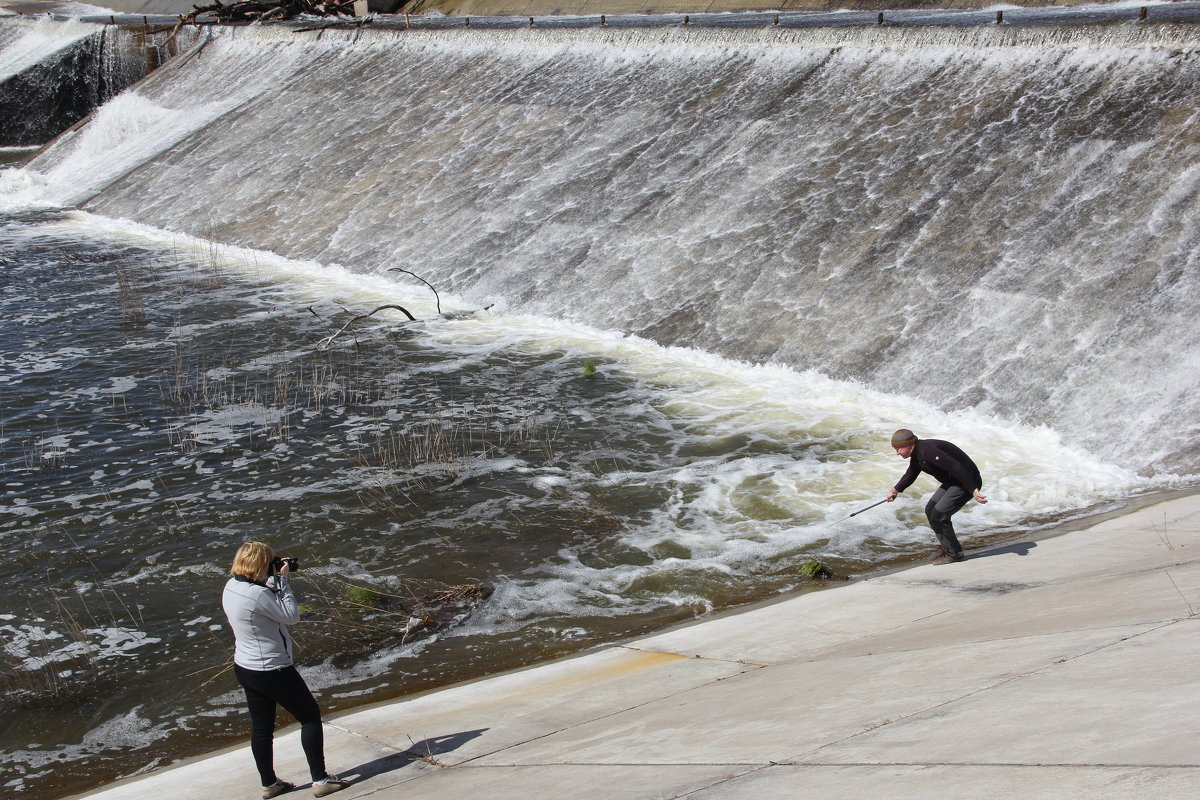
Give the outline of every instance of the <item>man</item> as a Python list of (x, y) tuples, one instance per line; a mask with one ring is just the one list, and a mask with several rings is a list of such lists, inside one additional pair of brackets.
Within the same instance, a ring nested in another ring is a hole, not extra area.
[(939, 565), (960, 562), (965, 559), (961, 546), (954, 532), (951, 517), (972, 498), (982, 504), (988, 501), (980, 492), (982, 482), (978, 467), (961, 449), (949, 442), (935, 439), (920, 440), (910, 429), (899, 429), (891, 436), (891, 445), (900, 457), (909, 459), (909, 467), (900, 480), (888, 493), (886, 501), (891, 502), (912, 484), (922, 471), (930, 475), (941, 483), (925, 507), (926, 516), (940, 544), (932, 563)]

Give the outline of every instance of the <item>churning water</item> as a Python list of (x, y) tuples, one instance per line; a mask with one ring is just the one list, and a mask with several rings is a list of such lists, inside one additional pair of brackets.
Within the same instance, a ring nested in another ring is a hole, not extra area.
[[(112, 101), (22, 168), (0, 172), (0, 474), (5, 700), (0, 759), (10, 789), (48, 797), (246, 736), (217, 596), (238, 543), (258, 537), (303, 560), (297, 588), (313, 619), (296, 629), (306, 675), (330, 710), (515, 666), (810, 584), (796, 568), (816, 557), (844, 576), (872, 574), (930, 549), (917, 494), (848, 520), (846, 514), (881, 498), (904, 467), (885, 444), (898, 425), (959, 443), (980, 463), (990, 501), (959, 516), (967, 545), (1105, 507), (1136, 494), (1187, 484), (1196, 464), (1195, 342), (1200, 71), (1191, 28), (1118, 26), (1092, 31), (628, 31), (303, 34), (283, 28), (223, 31)], [(486, 585), (491, 594), (435, 630), (408, 637), (383, 611), (338, 605), (357, 588), (397, 597), (462, 585)]]

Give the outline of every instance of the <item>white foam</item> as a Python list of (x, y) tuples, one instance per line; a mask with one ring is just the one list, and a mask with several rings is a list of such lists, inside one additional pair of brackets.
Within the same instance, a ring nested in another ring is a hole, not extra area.
[(56, 144), (58, 148), (70, 147), (72, 152), (42, 175), (45, 191), (44, 202), (53, 206), (65, 207), (73, 205), (143, 161), (177, 143), (193, 132), (200, 129), (233, 107), (233, 103), (214, 103), (191, 105), (181, 108), (169, 108), (131, 91), (119, 95), (100, 108), (87, 125), (60, 138)]
[[(175, 252), (178, 258), (209, 265), (221, 271), (250, 280), (267, 280), (284, 283), (297, 306), (307, 303), (336, 309), (338, 305), (353, 304), (364, 314), (387, 304), (401, 304), (420, 318), (436, 314), (437, 302), (427, 288), (402, 279), (356, 273), (346, 266), (290, 259), (265, 250), (219, 245), (202, 238), (163, 230), (127, 220), (118, 220), (78, 211), (69, 211), (60, 221), (42, 226), (42, 230), (87, 238), (93, 237), (143, 246), (155, 246)], [(472, 311), (477, 307), (449, 293), (440, 296), (443, 313), (448, 315)], [(373, 316), (378, 320), (407, 321), (400, 312), (386, 309)], [(194, 335), (196, 331), (178, 329), (177, 333), (182, 339)]]
[(56, 3), (54, 7), (54, 13), (76, 18), (88, 16), (109, 15), (118, 15), (124, 13), (107, 7), (81, 2), (72, 1)]
[(172, 727), (166, 722), (155, 725), (139, 713), (143, 707), (139, 705), (124, 714), (116, 716), (95, 727), (84, 736), (80, 745), (83, 750), (104, 750), (116, 748), (129, 749), (140, 749), (150, 746), (167, 735)]
[[(492, 352), (509, 348), (532, 354), (563, 352), (596, 360), (602, 372), (653, 388), (656, 406), (671, 419), (688, 421), (693, 433), (717, 437), (746, 434), (784, 445), (801, 437), (829, 438), (829, 447), (846, 450), (847, 458), (829, 460), (817, 475), (797, 473), (794, 477), (831, 490), (848, 477), (886, 488), (902, 466), (886, 446), (886, 436), (895, 427), (908, 426), (927, 437), (952, 439), (977, 459), (997, 503), (988, 513), (1003, 509), (1040, 513), (1085, 505), (1108, 493), (1144, 490), (1158, 484), (1066, 444), (1049, 428), (1027, 426), (974, 411), (948, 413), (915, 398), (875, 391), (858, 383), (834, 380), (814, 371), (799, 372), (780, 365), (754, 365), (687, 348), (665, 348), (643, 338), (540, 317), (483, 312), (425, 321), (421, 335), (431, 346)], [(342, 267), (290, 260), (270, 253), (239, 248), (219, 248), (223, 268), (287, 284), (288, 292), (299, 292), (297, 302), (338, 296), (343, 303), (367, 308), (395, 298), (401, 286), (385, 277), (358, 275)], [(92, 233), (211, 254), (211, 242), (75, 212), (59, 225), (84, 235)], [(400, 298), (422, 314), (432, 313), (429, 297)], [(457, 298), (443, 298), (443, 304), (460, 313), (472, 307)], [(69, 354), (63, 351), (47, 360), (47, 369)], [(851, 497), (864, 498), (871, 495), (851, 490)]]
[[(437, 317), (430, 298), (405, 298), (403, 291), (421, 291), (377, 276), (361, 276), (341, 267), (293, 261), (259, 251), (224, 248), (216, 256), (224, 269), (276, 285), (298, 302), (326, 300), (356, 311), (401, 298), (423, 316), (411, 329), (419, 344), (451, 354), (445, 363), (458, 364), (505, 353), (557, 358), (564, 365), (592, 358), (602, 375), (638, 390), (621, 412), (627, 424), (654, 425), (665, 449), (652, 472), (625, 470), (604, 475), (536, 468), (514, 457), (423, 465), (429, 472), (454, 472), (471, 479), (494, 472), (524, 478), (539, 492), (550, 486), (573, 494), (586, 507), (590, 488), (653, 487), (668, 499), (612, 534), (624, 545), (648, 553), (648, 563), (597, 566), (566, 550), (526, 575), (501, 580), (492, 599), (463, 632), (512, 629), (557, 616), (644, 612), (670, 602), (706, 609), (693, 585), (745, 580), (795, 551), (871, 562), (871, 549), (897, 551), (933, 541), (923, 519), (921, 498), (935, 487), (925, 477), (899, 501), (846, 521), (848, 513), (882, 498), (906, 467), (887, 446), (892, 429), (909, 426), (924, 437), (950, 439), (972, 455), (982, 470), (989, 504), (968, 506), (955, 520), (967, 545), (985, 535), (1010, 529), (1031, 518), (1059, 515), (1182, 480), (1171, 475), (1148, 479), (1086, 451), (1066, 445), (1055, 431), (971, 411), (947, 412), (921, 400), (778, 365), (754, 365), (687, 348), (661, 346), (642, 338), (536, 316), (477, 312)], [(50, 227), (85, 236), (94, 235), (210, 254), (207, 242), (76, 212)], [(235, 439), (244, 426), (278, 424), (280, 409), (248, 404), (204, 413), (186, 422), (199, 441), (214, 444)], [(326, 487), (317, 485), (257, 487), (246, 501), (289, 499)], [(351, 443), (378, 420), (356, 417), (342, 420)], [(461, 312), (471, 308), (452, 298), (442, 300)], [(207, 470), (199, 460), (183, 459), (180, 463)], [(753, 448), (727, 444), (742, 440), (755, 443)]]
[(112, 626), (82, 629), (80, 638), (69, 639), (59, 631), (34, 623), (22, 623), (18, 625), (5, 625), (0, 627), (5, 634), (5, 651), (11, 656), (20, 660), (25, 669), (33, 670), (83, 657), (88, 659), (103, 660), (125, 655), (139, 648), (162, 641), (139, 630)]

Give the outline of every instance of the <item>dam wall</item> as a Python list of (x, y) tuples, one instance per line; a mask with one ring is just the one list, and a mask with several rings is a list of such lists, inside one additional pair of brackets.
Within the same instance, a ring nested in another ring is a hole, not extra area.
[[(1050, 425), (1081, 447), (1109, 447), (1114, 426), (1140, 469), (1177, 469), (1196, 464), (1200, 406), (1187, 376), (1200, 355), (1191, 335), (1200, 251), (1200, 55), (1200, 29), (1192, 25), (1122, 23), (1106, 26), (714, 30), (697, 28), (544, 30), (289, 30), (283, 26), (214, 30), (203, 54), (140, 84), (136, 96), (55, 143), (28, 168), (53, 177), (79, 170), (89, 156), (88, 139), (139, 129), (138, 114), (151, 114), (162, 133), (101, 166), (86, 185), (63, 184), (61, 200), (92, 212), (376, 275), (399, 265), (472, 302), (558, 317), (757, 363), (773, 362), (1034, 425)], [(361, 75), (395, 75), (384, 86)]]

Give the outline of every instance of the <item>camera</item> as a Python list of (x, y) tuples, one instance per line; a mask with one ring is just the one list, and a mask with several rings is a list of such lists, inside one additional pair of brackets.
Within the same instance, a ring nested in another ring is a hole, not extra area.
[(288, 557), (277, 557), (272, 558), (271, 567), (271, 573), (278, 573), (286, 562), (291, 572), (299, 570), (299, 562), (298, 558)]

